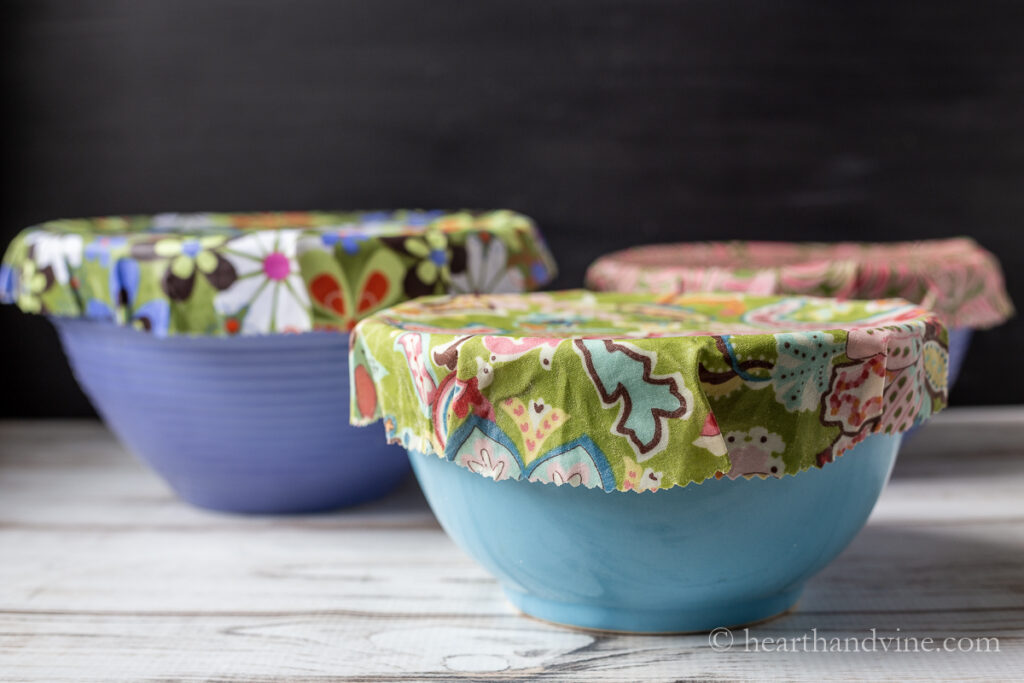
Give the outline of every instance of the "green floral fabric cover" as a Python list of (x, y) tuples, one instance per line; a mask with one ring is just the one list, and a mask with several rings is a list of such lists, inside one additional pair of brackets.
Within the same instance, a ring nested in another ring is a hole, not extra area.
[(902, 300), (860, 301), (716, 294), (669, 297), (572, 291), (549, 294), (431, 297), (405, 303), (363, 319), (351, 336), (352, 423), (364, 425), (383, 418), (388, 438), (412, 450), (436, 455), (495, 480), (510, 478), (621, 491), (669, 488), (715, 477), (779, 477), (826, 464), (873, 433), (900, 434), (945, 405), (948, 355), (946, 330), (932, 314)]
[(1014, 313), (997, 258), (970, 238), (910, 242), (872, 243), (700, 242), (641, 246), (602, 256), (587, 270), (587, 286), (595, 290), (665, 294), (692, 292), (726, 291), (765, 295), (807, 295), (857, 299), (904, 298), (936, 312), (948, 327), (988, 328), (1003, 322)]
[(519, 292), (540, 287), (554, 278), (555, 264), (532, 220), (521, 214), (503, 210), (484, 212), (405, 211), (345, 213), (170, 214), (51, 221), (23, 231), (11, 243), (0, 266), (0, 302), (15, 303), (26, 312), (104, 320), (151, 331), (157, 335), (248, 335), (319, 330), (348, 330), (369, 313), (416, 296), (448, 293)]

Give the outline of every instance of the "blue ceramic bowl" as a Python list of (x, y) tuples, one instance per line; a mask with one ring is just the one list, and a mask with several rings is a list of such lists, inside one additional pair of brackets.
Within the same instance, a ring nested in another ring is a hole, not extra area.
[(162, 338), (109, 323), (53, 318), (77, 380), (113, 432), (131, 450), (161, 475), (182, 498), (204, 508), (244, 513), (293, 513), (319, 511), (362, 503), (389, 493), (408, 471), (407, 457), (400, 447), (387, 445), (379, 430), (349, 426), (348, 335), (328, 332), (229, 338), (184, 337)]
[(807, 580), (837, 556), (863, 527), (891, 472), (901, 436), (874, 435), (825, 467), (778, 479), (718, 479), (655, 492), (612, 492), (515, 480), (497, 482), (433, 456), (410, 452), (413, 467), (436, 517), (453, 540), (498, 578), (509, 600), (523, 612), (548, 621), (585, 628), (646, 633), (701, 631), (759, 621), (786, 611), (796, 603)]

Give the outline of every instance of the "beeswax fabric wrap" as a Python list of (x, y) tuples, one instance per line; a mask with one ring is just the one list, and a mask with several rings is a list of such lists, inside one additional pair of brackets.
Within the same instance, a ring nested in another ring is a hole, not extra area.
[(1014, 312), (997, 258), (969, 238), (893, 243), (831, 243), (722, 242), (649, 245), (617, 252), (598, 259), (587, 271), (587, 286), (594, 290), (670, 294), (689, 292), (728, 291), (756, 294), (797, 294), (859, 299), (904, 298), (936, 312), (948, 327), (987, 328), (1004, 322)]
[(668, 297), (570, 291), (524, 295), (430, 297), (402, 304), (362, 320), (351, 337), (352, 423), (364, 425), (383, 418), (389, 439), (413, 451), (436, 455), (484, 476), (625, 491), (657, 490), (723, 476), (781, 477), (824, 465), (873, 433), (900, 433), (945, 406), (948, 353), (945, 328), (928, 312), (903, 300), (864, 301), (715, 294)]
[(402, 211), (346, 213), (311, 212), (230, 214), (204, 213), (55, 220), (22, 231), (10, 245), (0, 267), (0, 301), (17, 304), (25, 312), (103, 320), (147, 330), (156, 335), (255, 335), (316, 330), (349, 330), (363, 316), (392, 304), (426, 294), (524, 291), (542, 286), (555, 276), (555, 264), (532, 220), (520, 214), (506, 210), (483, 212)]

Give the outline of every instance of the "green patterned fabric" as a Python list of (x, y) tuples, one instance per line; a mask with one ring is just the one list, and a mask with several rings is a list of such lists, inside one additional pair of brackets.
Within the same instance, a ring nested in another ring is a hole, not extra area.
[(352, 423), (367, 424), (383, 418), (389, 439), (410, 449), (439, 456), (482, 475), (624, 491), (669, 488), (715, 477), (783, 476), (826, 464), (873, 433), (901, 433), (946, 405), (947, 331), (930, 313), (903, 300), (858, 301), (717, 294), (672, 297), (568, 291), (549, 294), (431, 297), (405, 303), (364, 319), (353, 331), (351, 353)]
[(148, 330), (157, 335), (203, 335), (264, 334), (318, 330), (348, 330), (369, 313), (417, 296), (448, 293), (520, 292), (541, 287), (555, 276), (555, 264), (532, 220), (512, 211), (469, 212), (395, 211), (387, 212), (332, 213), (172, 214), (49, 221), (21, 232), (10, 245), (0, 266), (0, 302), (15, 303), (25, 312), (103, 320)]

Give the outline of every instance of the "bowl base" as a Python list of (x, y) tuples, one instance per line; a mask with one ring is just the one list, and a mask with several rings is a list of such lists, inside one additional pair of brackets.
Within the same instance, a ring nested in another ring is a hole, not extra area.
[(802, 585), (794, 589), (770, 596), (731, 603), (716, 602), (712, 605), (685, 605), (655, 609), (616, 607), (556, 601), (525, 593), (503, 585), (503, 592), (514, 607), (528, 616), (558, 625), (597, 631), (638, 634), (674, 634), (707, 632), (720, 627), (732, 628), (765, 621), (783, 615), (794, 607), (804, 589)]

